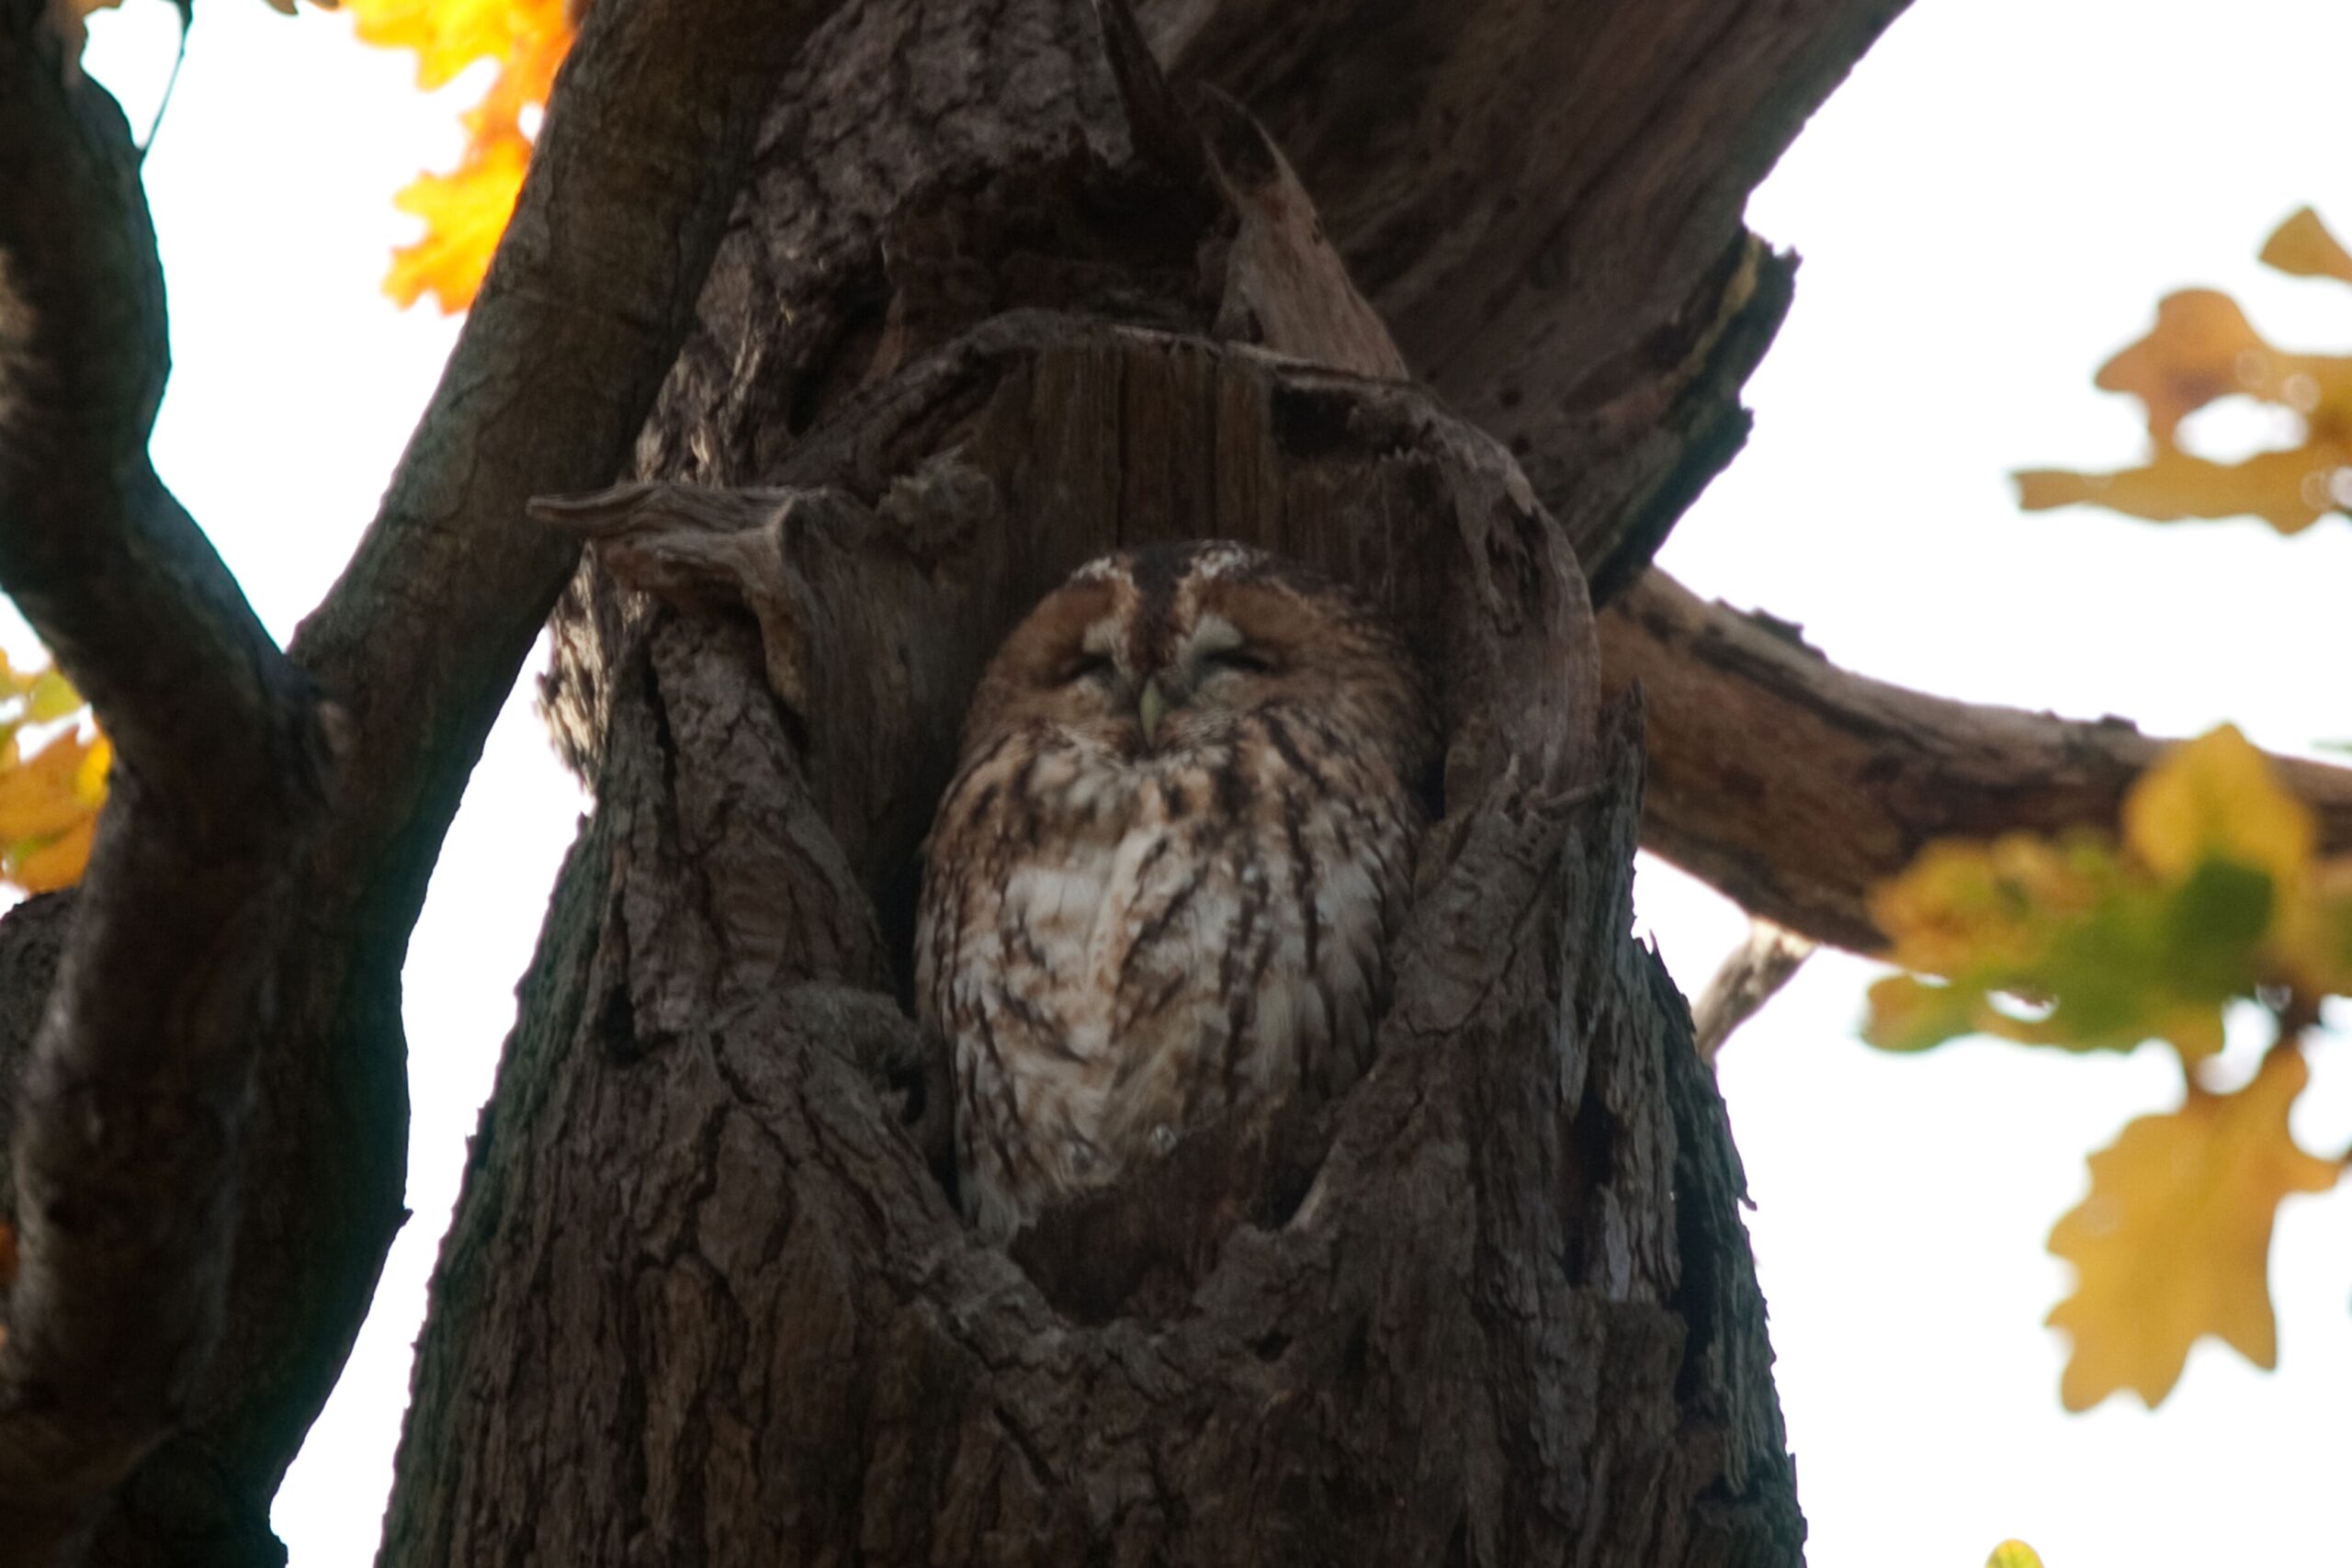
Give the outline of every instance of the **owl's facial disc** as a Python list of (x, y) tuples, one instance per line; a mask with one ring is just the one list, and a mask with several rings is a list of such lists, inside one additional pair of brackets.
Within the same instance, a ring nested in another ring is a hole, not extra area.
[(1248, 694), (1247, 678), (1271, 673), (1272, 660), (1253, 646), (1240, 628), (1221, 615), (1203, 613), (1190, 629), (1176, 640), (1167, 658), (1148, 669), (1135, 697), (1137, 721), (1146, 747), (1154, 746), (1169, 713), (1177, 709), (1238, 706)]

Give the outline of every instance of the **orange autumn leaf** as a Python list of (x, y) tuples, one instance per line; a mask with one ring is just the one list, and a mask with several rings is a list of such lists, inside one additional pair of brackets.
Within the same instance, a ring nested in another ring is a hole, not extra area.
[(2160, 446), (2174, 446), (2179, 423), (2188, 414), (2221, 398), (2239, 393), (2309, 414), (2324, 407), (2342, 409), (2352, 405), (2352, 358), (2290, 354), (2272, 346), (2256, 332), (2233, 299), (2215, 290), (2192, 289), (2177, 292), (2159, 301), (2156, 324), (2147, 336), (2119, 352), (2098, 371), (2094, 383), (2102, 389), (2128, 394), (2143, 401), (2151, 434)]
[(2343, 509), (2352, 477), (2352, 449), (2328, 440), (2290, 449), (2258, 454), (2237, 464), (2214, 463), (2171, 447), (2161, 450), (2143, 467), (2104, 475), (2045, 469), (2018, 471), (2013, 476), (2021, 510), (2037, 511), (2086, 503), (2149, 521), (2164, 523), (2247, 515), (2262, 518), (2283, 535), (2295, 535), (2330, 512)]
[(2289, 218), (2267, 241), (2257, 259), (2278, 270), (2297, 276), (2331, 276), (2352, 283), (2352, 254), (2329, 232), (2313, 209), (2306, 206)]
[(422, 175), (394, 197), (395, 206), (425, 220), (424, 238), (397, 249), (382, 288), (401, 307), (413, 305), (424, 293), (434, 293), (445, 313), (454, 313), (469, 304), (487, 269), (518, 196), (528, 156), (528, 146), (500, 143), (471, 158), (452, 175)]
[(2192, 1094), (2181, 1111), (2133, 1120), (2109, 1149), (2090, 1156), (2091, 1193), (2052, 1228), (2049, 1250), (2076, 1266), (2077, 1286), (2046, 1320), (2074, 1341), (2060, 1389), (2066, 1409), (2083, 1412), (2118, 1391), (2130, 1390), (2154, 1407), (2175, 1387), (2192, 1343), (2205, 1336), (2218, 1337), (2265, 1370), (2277, 1364), (2276, 1319), (2267, 1287), (2268, 1250), (2277, 1207), (2289, 1193), (2324, 1191), (2335, 1185), (2341, 1168), (2299, 1149), (2288, 1128), (2289, 1111), (2310, 1077), (2299, 1050), (2273, 1050), (2253, 1082), (2233, 1095)]
[(474, 62), (487, 58), (503, 62), (516, 56), (527, 42), (562, 21), (562, 0), (351, 0), (343, 7), (353, 16), (359, 40), (378, 48), (405, 48), (416, 52), (419, 87), (430, 91), (444, 85)]
[(51, 892), (77, 884), (85, 872), (94, 842), (96, 817), (95, 810), (59, 835), (9, 857), (8, 879), (30, 893)]
[(458, 168), (446, 175), (423, 175), (395, 197), (397, 207), (424, 220), (426, 231), (420, 241), (398, 249), (383, 287), (403, 307), (431, 292), (446, 314), (466, 308), (476, 294), (514, 208), (532, 148), (523, 125), (528, 110), (545, 104), (573, 33), (565, 0), (351, 0), (360, 39), (376, 46), (406, 48), (417, 52), (420, 86), (436, 88), (478, 60), (493, 59), (500, 67), (482, 100), (464, 116), (469, 142)]
[[(2143, 404), (2153, 450), (2145, 465), (2108, 474), (2040, 468), (2015, 473), (2020, 507), (2030, 512), (2083, 503), (2158, 522), (2252, 515), (2291, 536), (2327, 513), (2352, 508), (2352, 356), (2291, 353), (2264, 340), (2229, 296), (2211, 289), (2188, 289), (2165, 298), (2149, 334), (2113, 355), (2095, 378), (2099, 389), (2133, 396)], [(2199, 409), (2236, 394), (2288, 411), (2301, 426), (2297, 445), (2230, 462), (2216, 461), (2184, 448), (2178, 439), (2183, 422)], [(2352, 280), (2352, 258), (2308, 208), (2281, 223), (2262, 250), (2262, 261), (2289, 274)]]
[(97, 815), (105, 801), (112, 748), (102, 736), (85, 741), (71, 731), (57, 737), (30, 759), (0, 771), (0, 862), (7, 880), (28, 892), (46, 892), (71, 886), (81, 878), (92, 847)]
[(15, 767), (0, 772), (0, 842), (50, 838), (64, 832), (93, 813), (96, 804), (86, 794), (82, 770), (94, 747), (70, 732), (54, 739), (37, 754)]

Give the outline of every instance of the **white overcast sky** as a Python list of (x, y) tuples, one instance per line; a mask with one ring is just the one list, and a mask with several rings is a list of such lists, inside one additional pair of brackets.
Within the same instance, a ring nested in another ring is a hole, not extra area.
[[(2287, 543), (2251, 524), (2162, 530), (2086, 513), (2017, 514), (2007, 469), (2128, 463), (2142, 442), (2131, 405), (2091, 390), (2091, 369), (2143, 328), (2161, 292), (2191, 283), (2227, 287), (2287, 345), (2352, 351), (2352, 289), (2267, 276), (2251, 258), (2272, 224), (2306, 200), (2352, 231), (2343, 114), (2352, 9), (2328, 0), (1917, 0), (1804, 133), (1751, 206), (1752, 226), (1804, 256), (1795, 310), (1751, 388), (1752, 445), (1682, 524), (1664, 560), (1699, 591), (1792, 618), (1839, 662), (1935, 691), (2190, 733), (2231, 718), (2274, 750), (2350, 734), (2352, 527), (2335, 518)], [(2283, 1366), (2264, 1377), (2209, 1343), (2160, 1413), (2122, 1398), (2080, 1418), (2057, 1407), (2058, 1342), (2038, 1325), (2066, 1282), (2041, 1239), (2084, 1189), (2083, 1156), (2177, 1093), (2162, 1049), (2085, 1061), (1970, 1042), (1920, 1060), (1879, 1057), (1853, 1039), (1868, 964), (1823, 958), (1729, 1048), (1722, 1077), (1757, 1208), (1751, 1215), (1815, 1568), (1973, 1568), (2005, 1535), (2034, 1541), (2052, 1568), (2336, 1564), (2352, 1556), (2343, 1405), (2352, 1377), (2352, 1196), (2290, 1201), (2274, 1251)], [(431, 311), (399, 314), (376, 292), (388, 247), (411, 231), (389, 199), (415, 171), (450, 164), (470, 80), (436, 103), (413, 92), (405, 58), (357, 48), (342, 18), (208, 3), (148, 177), (171, 288), (175, 373), (155, 438), (155, 458), (282, 637), (324, 591), (373, 507), (454, 335)], [(371, 1557), (426, 1279), (557, 861), (582, 808), (519, 695), (509, 706), (451, 836), (405, 972), (415, 1108), (408, 1224), (349, 1371), (277, 1504), (294, 1568), (343, 1568)], [(1743, 930), (1736, 911), (1672, 871), (1645, 865), (1638, 913), (1690, 993)], [(91, 63), (143, 124), (172, 46), (169, 7), (135, 0), (97, 22)], [(2352, 1143), (2352, 1045), (2329, 1040), (2297, 1124), (2321, 1152)], [(2225, 407), (2204, 422), (2214, 441), (2261, 439), (2267, 422)]]

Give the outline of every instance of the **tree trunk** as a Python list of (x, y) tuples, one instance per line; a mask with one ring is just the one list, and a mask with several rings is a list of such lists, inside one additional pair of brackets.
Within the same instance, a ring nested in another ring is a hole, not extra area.
[[(779, 89), (760, 162), (628, 488), (551, 515), (600, 541), (562, 609), (550, 711), (599, 804), (564, 870), (435, 1284), (382, 1555), (386, 1563), (732, 1562), (1795, 1563), (1803, 1540), (1724, 1122), (1679, 995), (1628, 928), (1641, 774), (1637, 699), (1606, 707), (1579, 553), (1505, 449), (1409, 384), (1272, 143), (1229, 100), (1169, 89), (1123, 10), (1070, 0), (874, 0), (824, 28)], [(1102, 1225), (1148, 1235), (1152, 1183), (1254, 1151), (1191, 1146), (1102, 1211), (1050, 1217), (1007, 1254), (967, 1234), (935, 1174), (937, 1061), (904, 1015), (917, 852), (978, 665), (1016, 615), (1080, 560), (1118, 544), (1233, 536), (1308, 560), (1383, 597), (1434, 665), (1450, 732), (1442, 821), (1428, 836), (1374, 1070), (1327, 1119), (1268, 1157), (1312, 1168), (1312, 1186), (1283, 1223), (1237, 1230), (1181, 1303), (1142, 1303), (1094, 1269)], [(1631, 515), (1655, 498), (1657, 464), (1626, 464), (1591, 514)]]

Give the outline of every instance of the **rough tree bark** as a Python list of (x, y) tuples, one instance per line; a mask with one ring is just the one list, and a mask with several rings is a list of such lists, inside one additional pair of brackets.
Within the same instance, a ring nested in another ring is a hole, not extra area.
[[(1230, 102), (1170, 92), (1120, 10), (1068, 0), (876, 0), (820, 31), (782, 85), (748, 197), (639, 458), (647, 484), (543, 513), (603, 540), (563, 609), (550, 706), (599, 807), (567, 866), (433, 1291), (382, 1561), (1795, 1562), (1803, 1541), (1727, 1141), (1679, 997), (1629, 932), (1640, 705), (1600, 706), (1600, 655), (1575, 542), (1503, 447), (1406, 382), (1272, 143)], [(972, 1240), (924, 1157), (926, 1052), (901, 1015), (916, 850), (978, 666), (1013, 616), (1077, 562), (1114, 544), (1238, 536), (1317, 563), (1385, 598), (1436, 666), (1450, 726), (1444, 819), (1430, 837), (1377, 1066), (1307, 1144), (1314, 1184), (1283, 1224), (1237, 1231), (1180, 1311), (1149, 1314), (1087, 1269), (1102, 1224), (1133, 1235), (1193, 1157), (1182, 1148), (1111, 1213), (1054, 1217), (1006, 1254)], [(1585, 539), (1604, 538), (1642, 500), (1583, 480)], [(1722, 350), (1679, 344), (1663, 408)], [(1656, 459), (1619, 470), (1633, 491), (1657, 485)]]
[[(120, 741), (124, 771), (88, 883), (0, 921), (1, 1200), (25, 1243), (0, 1349), (0, 1562), (273, 1563), (267, 1500), (344, 1359), (397, 1221), (404, 1113), (396, 972), (435, 852), (500, 697), (567, 577), (551, 715), (600, 804), (559, 886), (437, 1281), (384, 1551), (387, 1562), (968, 1561), (1792, 1562), (1802, 1540), (1724, 1127), (1671, 985), (1625, 932), (1634, 829), (1804, 938), (1871, 946), (1861, 893), (1932, 832), (2103, 822), (2152, 744), (2122, 729), (1948, 705), (1839, 672), (1776, 632), (1643, 574), (1657, 542), (1746, 434), (1736, 393), (1786, 309), (1793, 266), (1741, 228), (1746, 193), (1902, 0), (1140, 0), (1138, 18), (1081, 0), (603, 0), (591, 9), (497, 265), (352, 570), (280, 657), (143, 456), (164, 366), (161, 276), (121, 117), (62, 70), (39, 0), (0, 0), (0, 574)], [(937, 1059), (901, 1009), (914, 858), (965, 689), (1006, 620), (1076, 559), (1121, 540), (1239, 534), (1309, 558), (1386, 597), (1429, 650), (1448, 698), (1450, 763), (1376, 1072), (1287, 1151), (1316, 1180), (1284, 1223), (1238, 1232), (1181, 1310), (1141, 1312), (1086, 1267), (1099, 1225), (1136, 1227), (1190, 1162), (1267, 1154), (1189, 1144), (1108, 1210), (1057, 1217), (1006, 1256), (969, 1242), (934, 1172)], [(2305, 767), (2292, 781), (2352, 842), (2348, 775)], [(528, 522), (525, 502), (622, 473), (634, 438), (638, 483)]]

